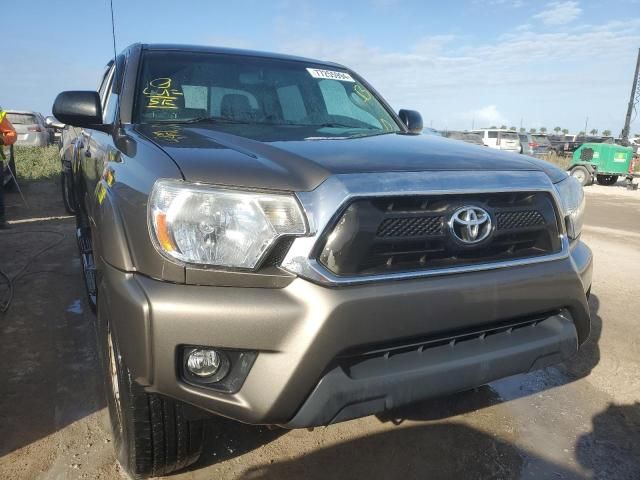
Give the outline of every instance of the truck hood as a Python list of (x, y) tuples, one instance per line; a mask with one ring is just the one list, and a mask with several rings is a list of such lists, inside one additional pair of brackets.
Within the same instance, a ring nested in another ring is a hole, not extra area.
[(174, 160), (187, 181), (253, 188), (295, 191), (312, 191), (329, 176), (337, 174), (412, 171), (541, 171), (546, 173), (555, 184), (567, 176), (563, 171), (549, 163), (532, 158), (435, 136), (394, 133), (362, 137), (337, 137), (332, 133), (294, 126), (281, 126), (274, 128), (246, 125), (214, 125), (155, 124), (137, 126), (136, 130), (159, 146)]

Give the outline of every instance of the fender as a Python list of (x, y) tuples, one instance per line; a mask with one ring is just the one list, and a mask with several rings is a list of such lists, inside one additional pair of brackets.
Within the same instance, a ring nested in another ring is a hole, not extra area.
[(95, 192), (97, 207), (95, 211), (95, 224), (92, 229), (92, 240), (94, 252), (94, 258), (99, 262), (105, 262), (119, 270), (131, 272), (136, 270), (133, 263), (122, 220), (116, 204), (117, 200), (111, 189), (110, 182), (103, 177), (98, 184)]

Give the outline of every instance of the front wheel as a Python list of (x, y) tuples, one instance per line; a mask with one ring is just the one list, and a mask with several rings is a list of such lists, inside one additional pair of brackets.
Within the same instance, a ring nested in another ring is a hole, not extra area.
[(583, 166), (578, 165), (571, 169), (570, 175), (577, 179), (583, 186), (590, 186), (593, 182), (592, 176), (588, 170)]
[(114, 338), (108, 320), (101, 317), (104, 309), (98, 308), (98, 324), (101, 347), (101, 356), (108, 406), (117, 458), (121, 465), (135, 479), (166, 475), (183, 468), (197, 461), (202, 451), (204, 430), (202, 419), (189, 419), (188, 406), (160, 395), (146, 393), (142, 387), (133, 380), (119, 353), (118, 345)]
[(618, 180), (618, 176), (614, 175), (598, 175), (596, 176), (598, 184), (607, 186), (614, 185)]

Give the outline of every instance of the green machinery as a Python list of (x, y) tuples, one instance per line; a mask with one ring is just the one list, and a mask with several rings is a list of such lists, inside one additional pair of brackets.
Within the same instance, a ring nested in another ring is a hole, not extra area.
[(584, 143), (573, 153), (572, 162), (568, 169), (571, 175), (577, 178), (584, 186), (591, 185), (595, 178), (600, 185), (611, 185), (615, 184), (620, 176), (625, 176), (629, 184), (633, 178), (634, 158), (634, 148), (608, 143)]

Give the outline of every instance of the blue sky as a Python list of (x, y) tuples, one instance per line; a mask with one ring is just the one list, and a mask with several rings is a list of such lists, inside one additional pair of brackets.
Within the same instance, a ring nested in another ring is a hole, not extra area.
[[(640, 0), (588, 1), (479, 0), (438, 2), (403, 0), (318, 1), (302, 0), (243, 1), (185, 0), (180, 1), (114, 0), (118, 49), (135, 42), (164, 42), (221, 45), (290, 53), (341, 62), (359, 72), (373, 84), (395, 108), (413, 108), (421, 111), (426, 124), (441, 129), (460, 129), (501, 124), (530, 127), (565, 127), (573, 131), (582, 130), (588, 115), (590, 128), (609, 129), (618, 135), (623, 125), (640, 39)], [(3, 60), (0, 67), (0, 104), (6, 108), (38, 110), (47, 115), (57, 92), (69, 89), (95, 89), (101, 70), (112, 54), (111, 27), (108, 0), (30, 0), (28, 12), (17, 0), (3, 6)], [(640, 116), (632, 125), (632, 132), (640, 132)]]

